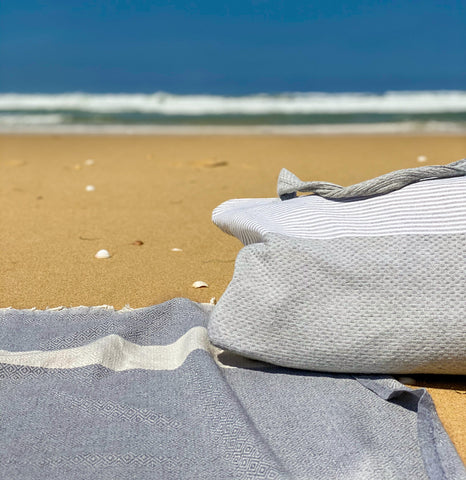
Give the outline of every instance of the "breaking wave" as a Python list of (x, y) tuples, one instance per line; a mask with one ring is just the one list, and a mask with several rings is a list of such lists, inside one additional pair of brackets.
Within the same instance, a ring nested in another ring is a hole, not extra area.
[(381, 94), (367, 93), (285, 93), (276, 95), (262, 94), (235, 97), (207, 95), (176, 95), (160, 92), (152, 94), (96, 94), (82, 93), (44, 94), (0, 94), (0, 112), (83, 112), (109, 114), (132, 113), (191, 116), (214, 115), (323, 114), (417, 114), (466, 112), (466, 91), (417, 91), (397, 92), (393, 91)]

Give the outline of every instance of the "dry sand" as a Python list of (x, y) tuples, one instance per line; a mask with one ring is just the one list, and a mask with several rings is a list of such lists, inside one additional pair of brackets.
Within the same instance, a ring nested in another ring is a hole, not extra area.
[[(466, 138), (457, 136), (129, 136), (0, 135), (1, 220), (0, 241), (0, 307), (25, 308), (108, 304), (120, 308), (127, 304), (133, 307), (142, 307), (180, 296), (203, 302), (220, 297), (232, 276), (236, 254), (241, 247), (240, 242), (217, 229), (210, 221), (211, 210), (226, 199), (246, 197), (274, 197), (278, 172), (284, 166), (306, 180), (324, 180), (347, 185), (396, 169), (429, 164), (445, 164), (465, 157)], [(466, 461), (466, 383), (464, 377), (416, 377), (419, 386), (427, 386), (436, 404), (439, 415), (462, 457)], [(108, 259), (95, 259), (94, 254), (101, 249), (107, 249), (112, 256)], [(192, 283), (199, 280), (206, 282), (209, 288), (193, 289)], [(418, 156), (428, 157), (424, 163), (418, 163)], [(94, 165), (85, 165), (88, 159), (94, 160)], [(96, 187), (92, 192), (85, 189), (90, 185)]]

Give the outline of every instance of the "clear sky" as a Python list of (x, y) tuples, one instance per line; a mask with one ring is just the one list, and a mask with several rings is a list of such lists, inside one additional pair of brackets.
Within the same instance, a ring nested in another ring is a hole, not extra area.
[(80, 91), (100, 93), (109, 92), (151, 92), (233, 94), (292, 91), (371, 91), (437, 89), (466, 89), (466, 2), (457, 0), (230, 0), (151, 0), (1, 0), (0, 5), (0, 92), (48, 93)]

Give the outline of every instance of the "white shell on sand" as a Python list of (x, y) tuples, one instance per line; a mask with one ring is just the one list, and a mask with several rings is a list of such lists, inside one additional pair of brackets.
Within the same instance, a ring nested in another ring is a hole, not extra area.
[(92, 159), (88, 159), (83, 163), (87, 166), (91, 166), (94, 165), (95, 161)]
[(101, 250), (100, 250), (95, 254), (95, 258), (102, 259), (106, 259), (111, 257), (109, 256), (111, 256), (107, 250), (103, 249)]
[(86, 191), (90, 192), (95, 191), (95, 186), (91, 185), (87, 185), (85, 188)]
[(179, 248), (172, 248), (171, 251), (176, 252), (182, 252), (183, 250)]
[(209, 302), (211, 305), (216, 305), (217, 302), (216, 297), (212, 297)]
[(427, 157), (423, 155), (421, 155), (417, 157), (417, 161), (421, 163), (425, 162), (427, 161)]
[(192, 285), (192, 287), (197, 288), (204, 288), (208, 287), (208, 284), (202, 281), (195, 281)]
[(417, 382), (416, 381), (414, 378), (406, 376), (400, 376), (399, 378), (398, 376), (398, 381), (406, 385), (416, 385)]

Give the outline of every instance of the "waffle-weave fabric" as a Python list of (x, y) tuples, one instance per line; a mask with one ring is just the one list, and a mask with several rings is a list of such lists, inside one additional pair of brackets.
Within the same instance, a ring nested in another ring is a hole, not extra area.
[(210, 320), (209, 335), (215, 344), (249, 357), (289, 367), (330, 372), (388, 373), (425, 373), (466, 374), (466, 298), (464, 294), (466, 282), (466, 235), (441, 235), (433, 243), (428, 235), (418, 235), (415, 245), (409, 235), (374, 237), (357, 237), (329, 239), (298, 239), (268, 233), (263, 243), (249, 245), (241, 250), (238, 256), (232, 281), (214, 309)]
[[(223, 230), (236, 236), (247, 245), (238, 255), (233, 279), (212, 314), (209, 333), (214, 343), (250, 357), (296, 368), (334, 372), (393, 373), (433, 373), (466, 374), (466, 213), (466, 160), (449, 165), (399, 171), (346, 188), (323, 182), (302, 182), (288, 171), (281, 172), (278, 191), (283, 194), (281, 199), (244, 199), (227, 201), (214, 211), (213, 220)], [(314, 195), (292, 197), (300, 189), (343, 197), (337, 199)], [(430, 178), (437, 172), (443, 175), (454, 174), (451, 178)], [(378, 189), (389, 193), (373, 196)]]

